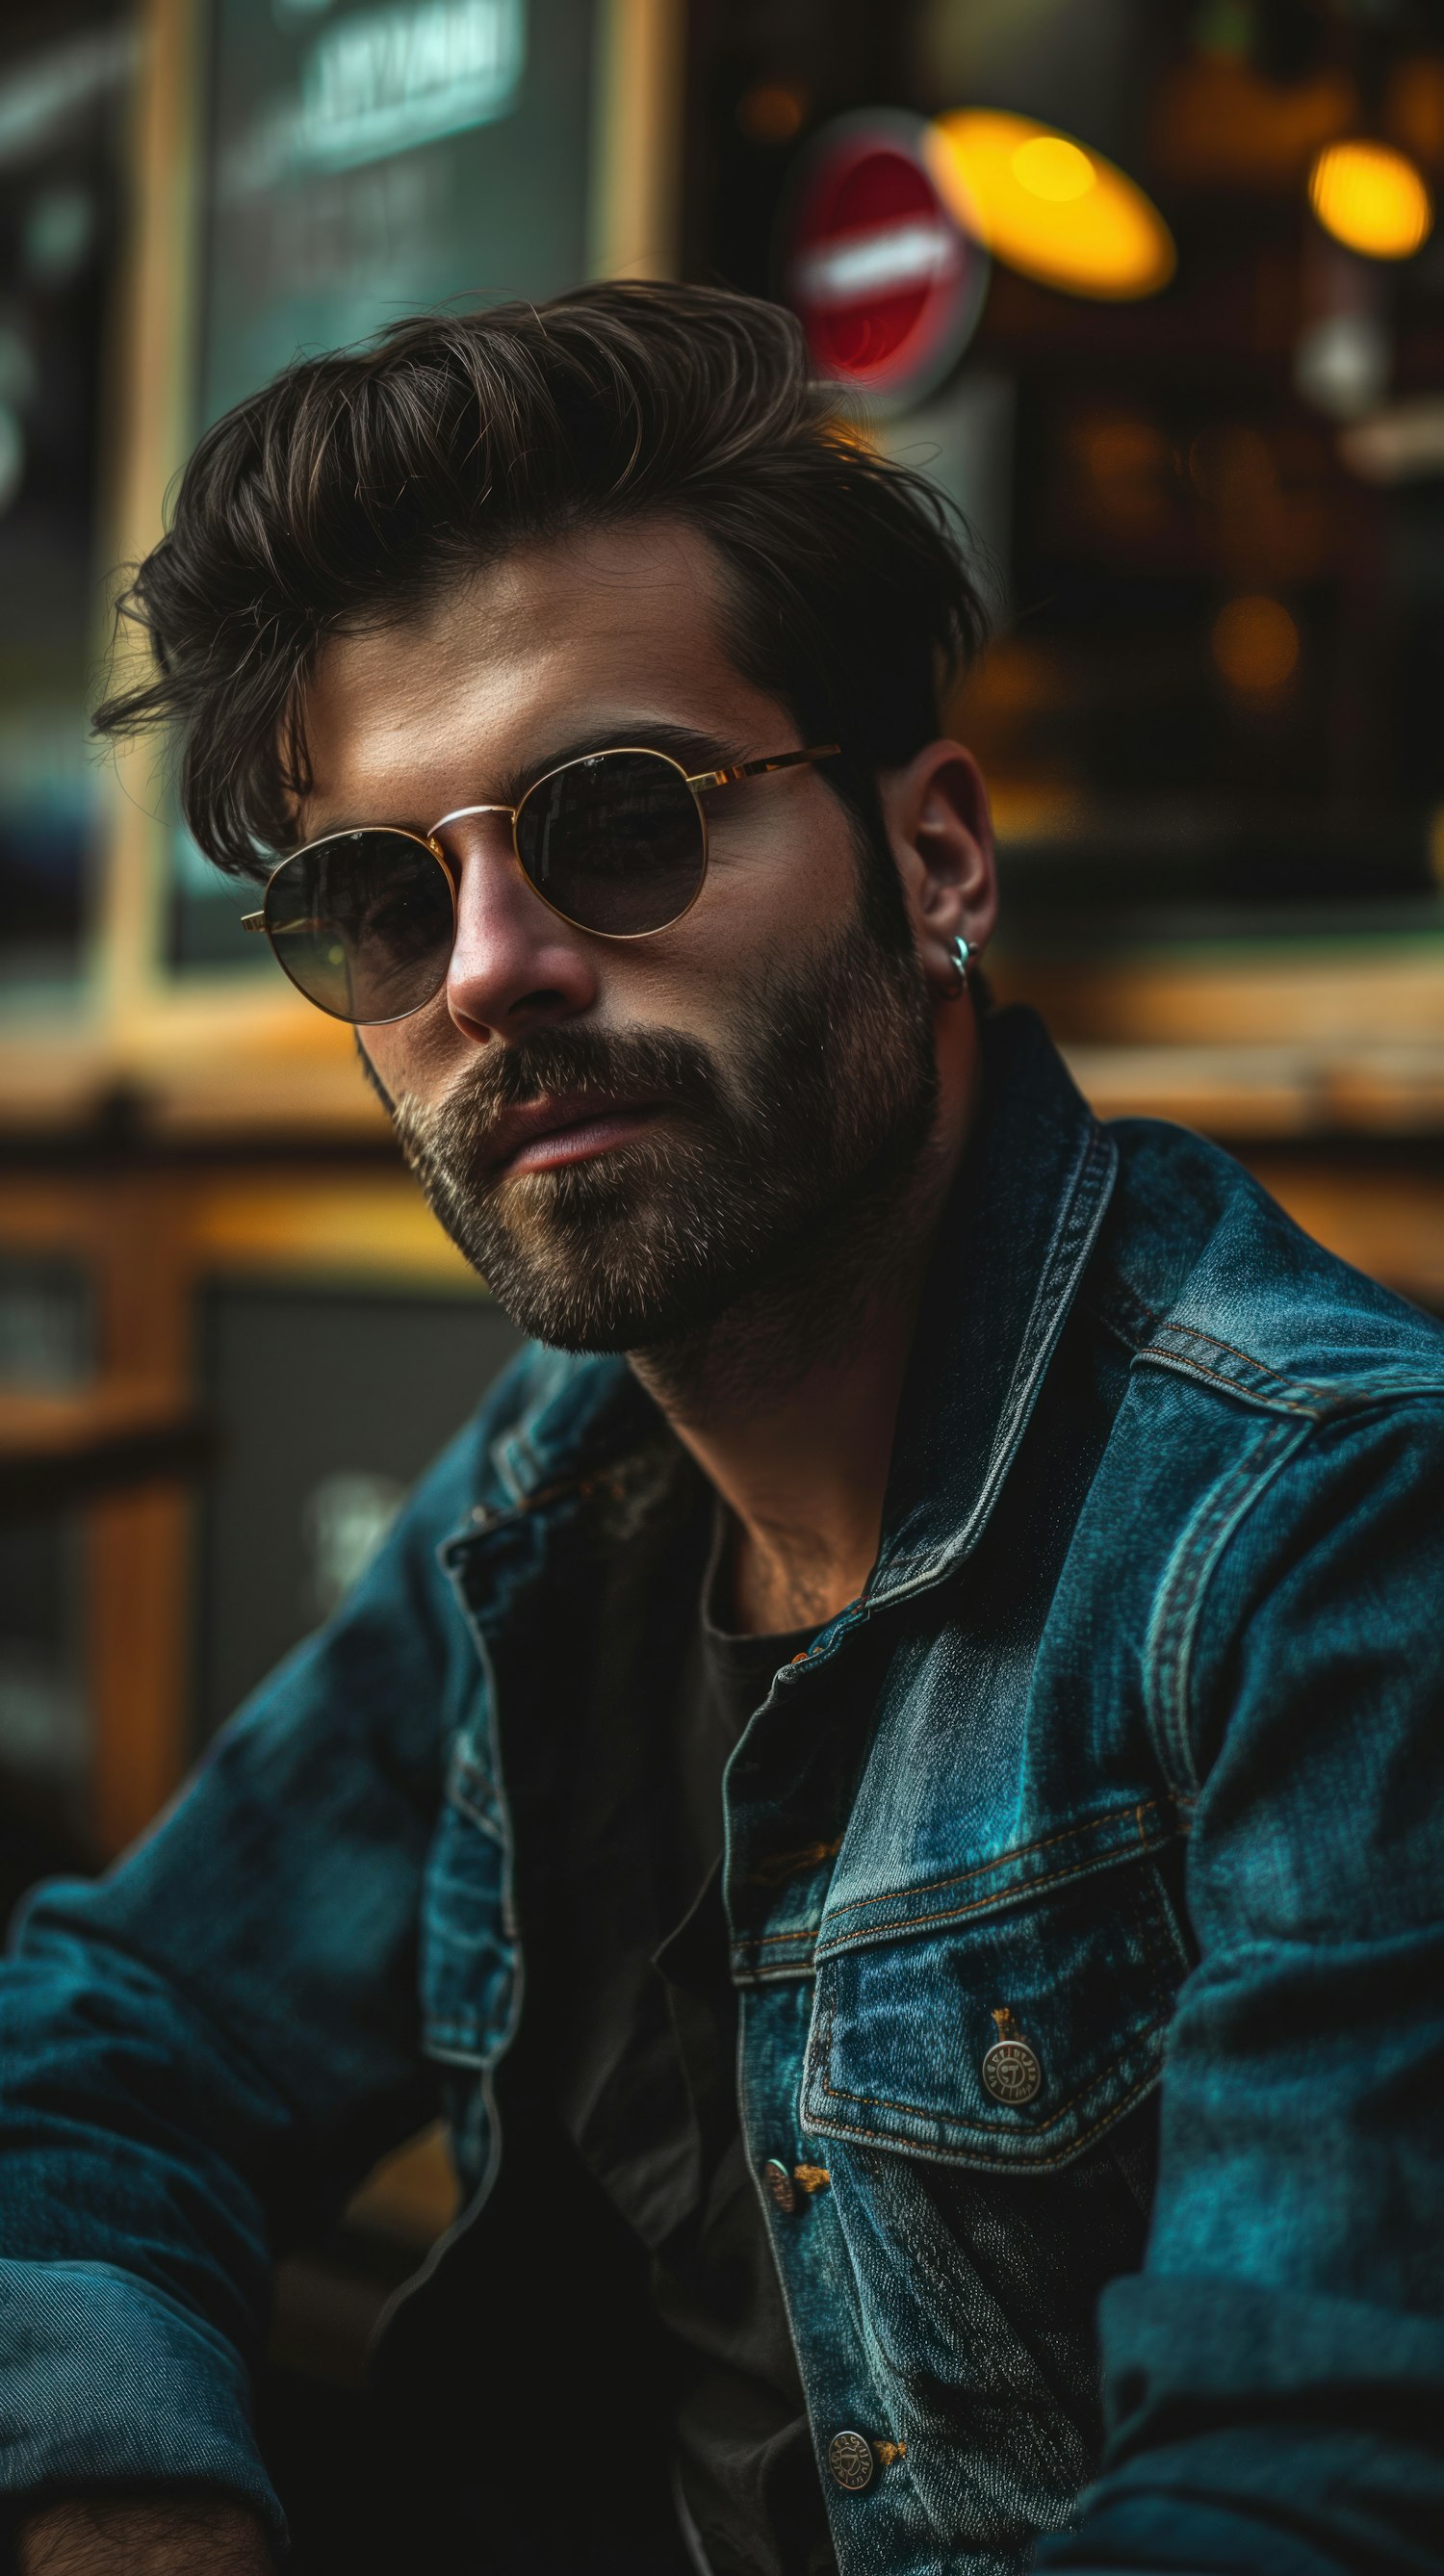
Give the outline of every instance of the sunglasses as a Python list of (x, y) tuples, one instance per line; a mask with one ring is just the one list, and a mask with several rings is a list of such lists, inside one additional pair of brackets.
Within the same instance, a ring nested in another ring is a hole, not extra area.
[(342, 1021), (373, 1025), (403, 1019), (424, 1007), (445, 985), (456, 933), (458, 869), (436, 838), (451, 823), (489, 812), (508, 816), (515, 858), (529, 886), (554, 913), (575, 928), (613, 940), (647, 937), (678, 922), (698, 899), (706, 876), (709, 842), (703, 794), (750, 778), (836, 756), (839, 745), (784, 752), (689, 776), (669, 755), (645, 748), (616, 748), (567, 762), (534, 781), (516, 807), (489, 803), (454, 810), (424, 837), (396, 826), (365, 827), (329, 834), (288, 855), (269, 876), (261, 910), (244, 917), (243, 929), (264, 932), (284, 973), (311, 1003)]

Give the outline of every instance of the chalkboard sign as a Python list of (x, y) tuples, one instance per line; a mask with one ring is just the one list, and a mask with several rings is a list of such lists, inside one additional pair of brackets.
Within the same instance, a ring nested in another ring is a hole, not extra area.
[[(579, 282), (586, 272), (596, 0), (395, 0), (361, 9), (323, 0), (213, 0), (209, 20), (209, 120), (197, 428), (206, 425), (296, 357), (359, 341), (389, 321), (444, 302), (463, 309), (516, 297), (540, 300)], [(236, 890), (219, 885), (182, 833), (174, 836), (170, 948), (174, 966), (229, 964), (263, 973), (270, 960), (239, 935)]]
[(411, 0), (360, 10), (309, 0), (213, 0), (210, 207), (204, 302), (203, 416), (208, 422), (298, 354), (348, 343), (413, 310), (448, 300), (543, 298), (578, 282), (585, 271), (594, 0)]

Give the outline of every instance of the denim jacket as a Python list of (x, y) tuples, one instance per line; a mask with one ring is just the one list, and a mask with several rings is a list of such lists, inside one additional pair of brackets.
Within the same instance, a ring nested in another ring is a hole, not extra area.
[[(866, 1588), (771, 1685), (727, 1768), (725, 1888), (740, 2006), (740, 2109), (750, 2156), (811, 2180), (769, 2214), (842, 2576), (1012, 2576), (1023, 2568), (1302, 2576), (1444, 2570), (1444, 1618), (1444, 1334), (1305, 1238), (1226, 1154), (1156, 1122), (1094, 1123), (1035, 1019), (1008, 1011), (987, 1027), (984, 1114), (939, 1235), (901, 1408), (879, 1558)], [(466, 2206), (434, 2263), (454, 2263), (488, 2197), (501, 2150), (494, 2078), (519, 2026), (529, 1941), (542, 1937), (561, 1850), (568, 1732), (601, 1674), (625, 1724), (617, 1655), (648, 1653), (648, 1602), (666, 1597), (668, 1432), (623, 1363), (528, 1351), (426, 1480), (350, 1601), (258, 1692), (160, 1826), (100, 1884), (51, 1887), (30, 1903), (0, 1985), (0, 2460), (12, 2492), (114, 2479), (211, 2479), (276, 2512), (247, 2412), (273, 2249), (446, 2101)]]

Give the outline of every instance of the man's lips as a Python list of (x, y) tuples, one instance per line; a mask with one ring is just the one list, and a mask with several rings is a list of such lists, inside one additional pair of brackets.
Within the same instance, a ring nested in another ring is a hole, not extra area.
[(596, 1156), (630, 1139), (657, 1114), (662, 1104), (652, 1101), (598, 1103), (585, 1099), (543, 1102), (505, 1113), (497, 1122), (489, 1158), (493, 1180), (548, 1169)]

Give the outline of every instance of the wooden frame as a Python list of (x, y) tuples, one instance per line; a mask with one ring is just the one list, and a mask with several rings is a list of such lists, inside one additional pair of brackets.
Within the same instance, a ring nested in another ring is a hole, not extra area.
[(1444, 1129), (1444, 952), (1425, 940), (1381, 936), (1342, 946), (1271, 941), (1128, 951), (1103, 959), (1067, 960), (1004, 949), (989, 974), (1001, 1000), (1028, 1000), (1041, 1010), (1084, 1092), (1102, 1116), (1149, 1114), (1172, 1118), (1230, 1138), (1437, 1133)]
[[(400, 1169), (353, 1172), (301, 1164), (288, 1167), (110, 1168), (73, 1176), (0, 1174), (0, 1254), (71, 1258), (94, 1282), (99, 1324), (100, 1392), (109, 1403), (130, 1395), (146, 1407), (192, 1408), (197, 1394), (194, 1327), (200, 1289), (210, 1278), (241, 1276), (484, 1297), (486, 1292), (435, 1222), (410, 1177)], [(190, 1762), (189, 1698), (194, 1502), (188, 1483), (158, 1474), (84, 1506), (87, 1606), (86, 1673), (95, 1726), (89, 1823), (96, 1845), (107, 1856), (126, 1846), (171, 1796)]]

